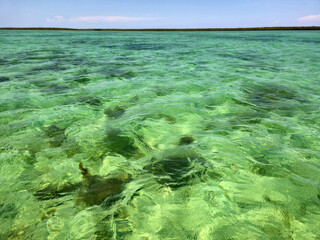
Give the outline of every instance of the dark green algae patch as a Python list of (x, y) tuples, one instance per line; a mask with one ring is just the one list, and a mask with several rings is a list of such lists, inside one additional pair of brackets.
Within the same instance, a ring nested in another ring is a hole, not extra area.
[(89, 206), (98, 205), (108, 206), (112, 205), (115, 201), (119, 199), (119, 195), (122, 191), (126, 183), (131, 180), (131, 175), (127, 173), (123, 172), (119, 172), (111, 173), (106, 176), (91, 175), (88, 169), (84, 167), (82, 162), (79, 163), (79, 168), (83, 178), (84, 179), (80, 182), (72, 184), (68, 183), (61, 186), (50, 185), (40, 190), (34, 192), (33, 194), (38, 200), (43, 201), (60, 198), (77, 193), (76, 204), (79, 205)]
[(143, 169), (149, 173), (154, 175), (157, 182), (161, 185), (170, 187), (174, 189), (189, 185), (198, 178), (201, 181), (206, 172), (206, 168), (209, 167), (206, 163), (205, 159), (194, 151), (184, 147), (180, 147), (175, 149), (169, 149), (162, 153), (156, 155), (150, 159), (150, 163), (146, 165)]
[(9, 77), (1, 76), (0, 77), (0, 82), (6, 82), (10, 81), (10, 78)]
[(139, 149), (136, 145), (134, 139), (130, 137), (125, 135), (125, 133), (118, 129), (111, 129), (107, 131), (106, 136), (104, 140), (104, 145), (107, 149), (109, 152), (119, 154), (127, 158), (130, 158), (134, 156), (139, 153)]
[[(121, 171), (108, 174), (107, 176), (91, 175), (88, 168), (84, 167), (81, 161), (79, 167), (83, 180), (77, 183), (67, 183), (59, 186), (51, 185), (32, 193), (38, 200), (43, 201), (62, 198), (77, 193), (76, 204), (80, 205), (89, 206), (95, 205), (110, 206), (116, 201), (120, 199), (121, 193), (126, 184), (132, 180), (132, 175)], [(179, 144), (181, 147), (174, 149), (170, 149), (161, 153), (156, 154), (149, 160), (149, 164), (145, 166), (140, 174), (152, 174), (158, 184), (175, 189), (188, 185), (197, 180), (202, 181), (206, 173), (207, 169), (206, 160), (194, 151), (182, 146), (190, 144), (195, 140), (192, 136), (186, 136), (181, 138)], [(117, 130), (109, 130), (107, 136), (107, 148), (113, 152), (129, 158), (137, 154), (139, 150), (134, 144), (134, 142), (131, 138), (121, 135), (122, 133)], [(64, 132), (65, 130), (54, 125), (47, 128), (50, 132), (49, 136), (53, 147), (58, 147), (66, 140)], [(216, 178), (221, 178), (220, 174), (214, 174)]]
[(44, 131), (46, 135), (48, 138), (49, 142), (52, 147), (60, 147), (67, 139), (67, 137), (65, 133), (66, 128), (59, 127), (55, 125), (51, 125), (51, 126), (45, 128)]
[(108, 108), (104, 110), (104, 114), (108, 116), (108, 118), (113, 119), (115, 119), (120, 118), (125, 112), (126, 110), (127, 109), (118, 105), (116, 105), (116, 106)]
[[(33, 194), (38, 200), (43, 201), (62, 198), (77, 193), (76, 202), (77, 205), (91, 206), (95, 205), (110, 206), (115, 202), (121, 198), (121, 193), (128, 182), (132, 180), (131, 174), (120, 171), (111, 173), (105, 176), (91, 175), (88, 168), (85, 168), (82, 162), (80, 162), (79, 167), (83, 180), (77, 183), (67, 183), (59, 186), (49, 185), (42, 189), (35, 191)], [(141, 172), (140, 174), (144, 174), (146, 173), (154, 175), (156, 182), (163, 186), (166, 186), (175, 189), (186, 186), (198, 179), (202, 182), (207, 170), (206, 160), (202, 157), (191, 150), (180, 148), (168, 150), (164, 153), (156, 155), (150, 159), (149, 163), (143, 169), (145, 173)], [(214, 178), (219, 178), (222, 176), (215, 173)]]
[(91, 175), (86, 167), (85, 169), (80, 161), (79, 166), (82, 175), (84, 179), (84, 188), (79, 191), (78, 201), (85, 203), (87, 206), (104, 204), (105, 205), (109, 205), (113, 202), (119, 199), (119, 195), (123, 189), (124, 185), (131, 179), (131, 175), (127, 173), (116, 174), (119, 176), (104, 177)]
[(194, 142), (195, 140), (193, 136), (183, 136), (185, 137), (181, 137), (179, 141), (179, 145), (181, 146), (182, 145), (188, 145)]

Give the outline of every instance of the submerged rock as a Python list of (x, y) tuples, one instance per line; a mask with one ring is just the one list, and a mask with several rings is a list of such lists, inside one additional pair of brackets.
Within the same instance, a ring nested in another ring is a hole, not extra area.
[(279, 178), (283, 178), (287, 177), (290, 173), (287, 169), (282, 166), (278, 166), (270, 164), (257, 163), (253, 163), (250, 169), (250, 171), (253, 173), (261, 176), (268, 177)]
[(269, 83), (267, 84), (255, 85), (251, 86), (246, 89), (245, 88), (246, 96), (246, 102), (254, 106), (256, 106), (265, 110), (273, 110), (280, 106), (275, 105), (281, 101), (288, 100), (293, 100), (302, 101), (302, 100), (297, 94), (294, 90), (290, 89), (279, 84), (274, 84)]
[(55, 84), (53, 84), (46, 90), (53, 92), (63, 92), (69, 90), (68, 86)]
[(85, 188), (82, 189), (79, 194), (79, 200), (84, 203), (88, 206), (95, 205), (99, 205), (105, 202), (105, 204), (111, 204), (119, 198), (119, 194), (122, 192), (123, 188), (127, 181), (131, 180), (131, 175), (126, 173), (117, 174), (117, 176), (109, 176), (104, 177), (92, 175), (89, 172), (87, 168), (84, 168), (82, 162), (79, 163), (79, 168), (85, 180)]
[(67, 183), (63, 185), (49, 185), (41, 189), (34, 192), (33, 194), (37, 199), (42, 201), (60, 198), (68, 195), (78, 193), (77, 203), (83, 203), (87, 206), (98, 205), (102, 204), (104, 202), (108, 205), (119, 199), (119, 195), (122, 191), (125, 184), (131, 179), (131, 175), (123, 172), (114, 173), (104, 177), (90, 174), (88, 169), (84, 167), (82, 162), (79, 163), (79, 168), (83, 177), (84, 181), (72, 184), (71, 183)]
[(252, 131), (252, 127), (256, 124), (259, 124), (263, 119), (268, 117), (268, 113), (264, 112), (261, 112), (253, 109), (249, 109), (249, 110), (241, 112), (234, 113), (233, 115), (228, 118), (228, 122), (225, 127), (230, 131), (233, 130), (250, 131), (248, 132)]
[(88, 104), (94, 106), (99, 106), (103, 105), (103, 104), (100, 99), (95, 97), (90, 97), (87, 96), (79, 98), (78, 102)]
[(65, 85), (56, 84), (52, 84), (37, 82), (33, 82), (33, 84), (39, 87), (41, 92), (52, 94), (60, 94), (65, 92), (69, 90), (69, 87)]
[(144, 50), (163, 50), (167, 48), (167, 46), (163, 44), (156, 44), (138, 43), (134, 43), (130, 44), (126, 44), (121, 46), (121, 48), (128, 50), (137, 50), (135, 51)]
[(152, 89), (155, 93), (156, 95), (162, 97), (160, 96), (165, 96), (171, 94), (173, 90), (170, 88), (162, 86), (156, 86), (152, 87)]
[(104, 110), (104, 114), (106, 114), (109, 118), (114, 119), (121, 117), (125, 112), (125, 108), (118, 106), (116, 106), (112, 108), (108, 108)]
[(57, 147), (61, 146), (64, 141), (68, 139), (67, 138), (65, 134), (65, 130), (64, 128), (60, 128), (55, 125), (51, 125), (44, 130), (46, 135), (49, 139), (49, 142), (52, 147)]
[(83, 84), (90, 82), (91, 80), (89, 77), (81, 75), (82, 76), (75, 77), (73, 80), (76, 82)]
[(125, 70), (121, 65), (117, 64), (111, 64), (104, 69), (100, 71), (103, 74), (108, 78), (112, 78), (129, 79), (134, 78), (136, 75), (133, 71)]
[(0, 77), (0, 82), (5, 82), (10, 80), (10, 78), (9, 77), (1, 76)]
[(62, 64), (56, 63), (49, 63), (51, 64), (47, 64), (41, 65), (32, 69), (31, 72), (50, 71), (62, 71), (66, 70), (66, 66), (65, 68)]
[(291, 134), (290, 139), (291, 145), (298, 148), (302, 148), (306, 149), (310, 148), (310, 143), (307, 138), (306, 139), (303, 135), (297, 134)]
[(5, 219), (10, 219), (8, 218), (14, 219), (18, 214), (18, 213), (17, 209), (15, 205), (11, 203), (0, 203), (0, 218)]
[(81, 185), (80, 183), (78, 184), (73, 184), (67, 183), (67, 184), (57, 187), (59, 186), (50, 185), (44, 188), (33, 193), (34, 196), (39, 200), (47, 200), (59, 198), (71, 194), (78, 189)]
[(108, 131), (105, 139), (106, 146), (112, 153), (116, 153), (121, 155), (127, 158), (131, 158), (132, 157), (139, 152), (139, 149), (135, 144), (133, 139), (127, 136), (124, 136), (122, 132), (121, 131), (116, 129), (113, 129)]
[(197, 163), (204, 164), (205, 159), (191, 151), (183, 148), (174, 151), (170, 151), (166, 154), (162, 156), (157, 157), (153, 157), (150, 164), (144, 167), (144, 169), (158, 177), (156, 179), (158, 183), (169, 186), (173, 188), (177, 188), (189, 184), (190, 181), (198, 175), (201, 175), (201, 172), (194, 169), (193, 163)]
[(175, 124), (176, 122), (176, 118), (172, 116), (165, 114), (160, 114), (159, 113), (158, 118), (163, 119), (169, 123), (170, 124)]
[(182, 145), (187, 145), (193, 143), (195, 139), (194, 140), (193, 136), (183, 136), (185, 137), (181, 137), (179, 141), (179, 145), (181, 146)]

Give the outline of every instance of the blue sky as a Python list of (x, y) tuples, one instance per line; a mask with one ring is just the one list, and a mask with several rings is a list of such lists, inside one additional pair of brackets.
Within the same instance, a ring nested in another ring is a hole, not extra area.
[(0, 27), (60, 27), (83, 28), (186, 28), (243, 27), (280, 26), (320, 26), (320, 0), (153, 0), (36, 0), (0, 0)]

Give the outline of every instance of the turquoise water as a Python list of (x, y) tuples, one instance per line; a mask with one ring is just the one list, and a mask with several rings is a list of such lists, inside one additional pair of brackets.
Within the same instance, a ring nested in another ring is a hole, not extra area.
[(56, 31), (0, 31), (0, 239), (231, 239), (319, 239), (320, 203), (320, 47), (320, 33), (315, 31), (219, 32), (102, 32)]

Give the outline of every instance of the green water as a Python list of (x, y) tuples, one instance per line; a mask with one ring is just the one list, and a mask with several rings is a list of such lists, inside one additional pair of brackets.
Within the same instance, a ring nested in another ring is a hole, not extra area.
[[(320, 33), (315, 31), (221, 32), (90, 32), (56, 31), (0, 31), (0, 239), (205, 239), (303, 239), (319, 239), (320, 203), (320, 47)], [(79, 169), (80, 161), (89, 172)]]

